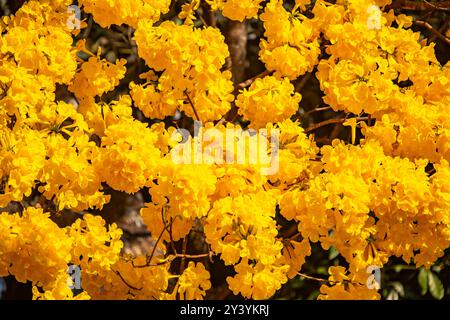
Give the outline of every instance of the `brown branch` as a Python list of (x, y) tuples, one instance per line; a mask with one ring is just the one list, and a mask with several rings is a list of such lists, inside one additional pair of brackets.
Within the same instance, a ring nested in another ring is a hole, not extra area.
[(445, 42), (448, 45), (450, 45), (450, 39), (445, 36), (435, 29), (427, 22), (419, 20), (417, 20), (413, 22), (415, 25), (426, 28), (438, 38)]
[(212, 258), (214, 254), (211, 250), (209, 253), (199, 254), (195, 255), (187, 254), (178, 254), (178, 253), (167, 258), (158, 263), (154, 264), (135, 265), (133, 264), (134, 269), (135, 268), (139, 268), (154, 267), (163, 265), (168, 263), (172, 263), (175, 259), (179, 258), (184, 259), (197, 259), (208, 258), (206, 257)]
[(185, 268), (186, 254), (187, 249), (188, 235), (182, 240), (182, 251), (180, 267), (179, 274), (181, 274), (183, 273)]
[(139, 291), (143, 289), (144, 288), (137, 288), (129, 284), (123, 277), (119, 271), (114, 271), (121, 279), (124, 283), (125, 285), (134, 290), (135, 290)]
[(200, 120), (199, 116), (191, 99), (186, 89), (184, 92), (184, 93), (187, 98), (188, 101), (192, 108), (195, 115), (197, 121), (201, 121)]
[(266, 70), (261, 73), (245, 81), (238, 84), (238, 87), (243, 89), (249, 86), (257, 79), (262, 78), (271, 74), (273, 72)]
[(90, 16), (89, 14), (88, 23), (86, 29), (85, 29), (81, 38), (83, 39), (87, 39), (90, 34), (93, 27), (93, 23), (94, 21), (91, 14)]
[(438, 5), (433, 3), (429, 1), (425, 1), (421, 2), (406, 0), (399, 0), (386, 7), (387, 10), (394, 9), (398, 9), (414, 11), (438, 10), (441, 11), (448, 11), (450, 7), (450, 1), (440, 1), (439, 0)]
[(151, 261), (157, 249), (157, 247), (162, 238), (163, 235), (165, 231), (168, 231), (168, 227), (164, 220), (164, 211), (165, 207), (164, 205), (161, 209), (161, 213), (163, 224), (163, 228), (156, 241), (152, 249), (151, 253), (146, 259), (146, 264), (142, 265), (135, 265), (133, 259), (132, 262), (132, 266), (135, 268), (143, 268), (151, 266), (155, 266), (160, 265), (166, 263), (158, 263), (155, 265), (151, 265)]
[(215, 14), (212, 10), (210, 5), (207, 3), (203, 1), (202, 2), (201, 6), (203, 13), (203, 18), (208, 26), (215, 27), (217, 26), (217, 20)]
[(305, 74), (295, 87), (295, 91), (297, 92), (301, 92), (304, 87), (311, 77), (313, 73), (309, 72)]
[(227, 23), (225, 31), (225, 40), (229, 48), (231, 68), (234, 83), (237, 84), (241, 82), (245, 79), (245, 70), (247, 66), (247, 42), (248, 38), (247, 31), (247, 26), (246, 22), (241, 22), (229, 20)]
[[(294, 240), (299, 237), (303, 235), (299, 232), (296, 233), (288, 238), (286, 239), (289, 240), (291, 241)], [(296, 227), (298, 227), (297, 225)]]
[(301, 115), (299, 116), (304, 117), (308, 116), (313, 113), (325, 111), (333, 109), (332, 108), (328, 106), (326, 107), (318, 107), (308, 111)]

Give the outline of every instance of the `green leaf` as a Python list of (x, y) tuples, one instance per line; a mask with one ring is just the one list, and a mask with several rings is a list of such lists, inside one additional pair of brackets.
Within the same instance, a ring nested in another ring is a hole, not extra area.
[(430, 271), (428, 273), (428, 280), (429, 290), (432, 296), (436, 299), (441, 300), (444, 296), (444, 287), (441, 281), (437, 275)]
[(423, 267), (421, 267), (418, 276), (418, 282), (421, 288), (421, 294), (424, 295), (428, 292), (428, 273), (429, 271)]

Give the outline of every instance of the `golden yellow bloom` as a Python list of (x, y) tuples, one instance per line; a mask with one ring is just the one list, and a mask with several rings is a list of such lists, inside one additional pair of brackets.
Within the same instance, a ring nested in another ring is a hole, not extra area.
[(250, 120), (252, 128), (259, 128), (263, 127), (269, 122), (280, 122), (292, 116), (298, 109), (301, 98), (300, 94), (294, 92), (294, 87), (287, 78), (280, 80), (272, 76), (268, 76), (261, 79), (255, 80), (249, 89), (244, 89), (237, 98), (236, 104), (239, 108), (239, 112), (248, 120)]
[(196, 299), (202, 299), (205, 294), (205, 292), (211, 288), (210, 275), (202, 263), (195, 263), (191, 261), (188, 266), (179, 277), (177, 285), (177, 292), (180, 296), (181, 299), (191, 300)]

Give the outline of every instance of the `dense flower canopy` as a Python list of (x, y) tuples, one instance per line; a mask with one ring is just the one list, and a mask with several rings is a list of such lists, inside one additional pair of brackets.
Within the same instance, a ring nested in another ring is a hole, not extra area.
[[(69, 0), (29, 0), (13, 15), (1, 17), (0, 32), (0, 208), (19, 202), (20, 210), (0, 213), (0, 277), (11, 275), (21, 282), (32, 281), (34, 299), (203, 299), (212, 286), (208, 260), (219, 259), (229, 270), (225, 285), (236, 295), (251, 299), (269, 299), (292, 278), (296, 277), (316, 246), (338, 252), (341, 264), (329, 267), (329, 278), (321, 285), (319, 299), (380, 299), (380, 286), (367, 286), (368, 268), (383, 268), (393, 256), (416, 268), (430, 269), (450, 245), (450, 63), (442, 64), (435, 55), (435, 45), (411, 29), (413, 17), (386, 10), (391, 0), (284, 1), (280, 0), (186, 0), (173, 17), (173, 0), (78, 0), (82, 12), (92, 18), (79, 21), (81, 30), (67, 27)], [(199, 18), (206, 9), (228, 22), (259, 21), (263, 29), (257, 54), (266, 71), (242, 84), (234, 83), (230, 63), (230, 46), (220, 28)], [(135, 256), (124, 253), (123, 230), (98, 213), (111, 201), (111, 189), (129, 194), (144, 193), (146, 202), (140, 213), (155, 243), (154, 251)], [(298, 80), (312, 75), (318, 80), (325, 108), (345, 117), (333, 120), (351, 131), (350, 138), (320, 142), (299, 120), (306, 96), (298, 92)], [(106, 58), (100, 46), (95, 53), (81, 36), (95, 23), (105, 30), (116, 30), (125, 25), (132, 31), (127, 40), (135, 43), (135, 57), (142, 59), (145, 69), (132, 69), (130, 60)], [(258, 156), (277, 157), (277, 171), (264, 175), (260, 161), (224, 161), (239, 156), (238, 143), (256, 143)], [(82, 292), (76, 294), (67, 284), (67, 268), (73, 264), (81, 269)], [(173, 159), (173, 152), (180, 143), (191, 151), (181, 164)], [(188, 240), (201, 242), (202, 251), (191, 254), (186, 251)], [(73, 222), (62, 226), (56, 221), (69, 212), (77, 214)], [(132, 79), (119, 95), (112, 95), (131, 74)], [(202, 124), (202, 132), (192, 132), (192, 121)], [(57, 93), (64, 87), (72, 99), (64, 99)], [(260, 129), (267, 133), (254, 140), (252, 134)], [(203, 132), (213, 133), (208, 142), (200, 137)], [(294, 233), (287, 234), (285, 225), (293, 226)], [(222, 148), (207, 148), (212, 141)], [(237, 138), (225, 139), (233, 131)], [(38, 195), (38, 204), (29, 200)], [(187, 137), (179, 133), (184, 127)]]

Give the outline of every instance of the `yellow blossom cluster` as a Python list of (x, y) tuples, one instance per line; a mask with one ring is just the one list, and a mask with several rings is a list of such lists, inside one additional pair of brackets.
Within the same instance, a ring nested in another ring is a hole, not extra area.
[(95, 57), (91, 57), (88, 61), (82, 64), (81, 69), (76, 75), (69, 87), (69, 90), (73, 92), (79, 100), (84, 98), (93, 97), (100, 95), (113, 89), (119, 84), (119, 80), (124, 76), (126, 69), (124, 66), (127, 61), (123, 60), (118, 61), (117, 65), (111, 63), (105, 60), (100, 60)]
[[(23, 282), (30, 280), (34, 284), (45, 288), (50, 287), (57, 277), (60, 272), (64, 273), (71, 258), (72, 239), (68, 237), (65, 230), (60, 228), (53, 222), (49, 218), (49, 214), (43, 213), (42, 209), (29, 208), (22, 215), (2, 213), (0, 221), (1, 235), (0, 250), (2, 258), (1, 260), (0, 275), (4, 276), (10, 274), (14, 275), (18, 281)], [(37, 243), (41, 244), (38, 246), (34, 245)]]
[(247, 19), (253, 18), (257, 16), (262, 0), (249, 0), (245, 1), (235, 0), (204, 0), (211, 6), (213, 10), (221, 10), (224, 16), (230, 19), (240, 21)]
[(262, 39), (260, 45), (261, 49), (260, 54), (260, 58), (265, 64), (268, 70), (274, 70), (275, 74), (293, 80), (313, 69), (318, 62), (318, 57), (320, 53), (320, 48), (318, 38), (320, 31), (316, 25), (316, 21), (307, 19), (300, 13), (287, 11), (283, 6), (283, 1), (279, 0), (271, 0), (266, 6), (263, 14), (259, 17), (264, 23), (266, 40)]
[(344, 267), (337, 266), (337, 267), (329, 267), (329, 275), (330, 273), (329, 281), (332, 286), (323, 285), (320, 290), (321, 294), (318, 299), (325, 300), (352, 300), (361, 299), (365, 300), (370, 299), (376, 300), (380, 297), (376, 290), (370, 289), (370, 281), (368, 288), (367, 273), (356, 272), (348, 274)]
[(301, 97), (300, 93), (294, 93), (294, 87), (287, 78), (279, 80), (272, 76), (268, 76), (261, 79), (255, 80), (248, 90), (244, 89), (238, 96), (236, 100), (236, 104), (239, 108), (239, 112), (244, 116), (244, 118), (251, 121), (251, 127), (258, 128), (264, 127), (268, 123), (281, 122), (296, 113)]
[(202, 263), (195, 263), (191, 261), (188, 266), (183, 272), (180, 276), (177, 284), (178, 288), (173, 293), (178, 293), (180, 298), (184, 300), (187, 299), (187, 300), (202, 299), (205, 294), (205, 292), (211, 288), (210, 275)]
[[(39, 132), (27, 129), (18, 130), (11, 130), (8, 128), (0, 127), (0, 175), (2, 182), (0, 197), (0, 206), (5, 206), (12, 201), (21, 201), (24, 195), (28, 197), (31, 193), (40, 170), (43, 168), (46, 154), (44, 142)], [(26, 132), (21, 131), (26, 130)]]
[(227, 279), (231, 290), (235, 293), (241, 293), (244, 297), (258, 299), (271, 296), (287, 281), (286, 272), (290, 267), (283, 264), (283, 257), (281, 253), (284, 244), (276, 237), (278, 233), (274, 219), (276, 200), (276, 193), (266, 192), (260, 192), (234, 197), (226, 197), (215, 202), (205, 221), (205, 234), (214, 252), (220, 255), (225, 264), (235, 265), (236, 275)]
[(137, 87), (132, 84), (132, 96), (137, 102), (137, 106), (141, 108), (147, 116), (160, 118), (173, 115), (175, 110), (179, 108), (192, 118), (202, 121), (219, 120), (230, 108), (230, 104), (234, 99), (232, 92), (231, 71), (220, 71), (229, 53), (223, 36), (218, 29), (210, 27), (202, 29), (198, 29), (187, 25), (178, 25), (170, 21), (164, 21), (161, 25), (152, 27), (150, 21), (144, 20), (139, 23), (135, 34), (140, 56), (144, 59), (148, 66), (162, 73), (157, 82), (151, 82)]
[(114, 24), (117, 25), (127, 24), (133, 27), (136, 27), (140, 19), (146, 19), (153, 22), (157, 22), (159, 19), (161, 14), (164, 14), (168, 12), (171, 0), (132, 0), (128, 1), (112, 0), (80, 0), (79, 3), (83, 8), (83, 10), (93, 15), (96, 22), (100, 24), (103, 27), (108, 27)]
[(370, 140), (360, 146), (347, 146), (335, 139), (332, 146), (324, 146), (321, 151), (324, 172), (308, 182), (308, 187), (303, 189), (294, 188), (286, 192), (280, 200), (281, 214), (287, 218), (299, 221), (299, 232), (313, 242), (319, 242), (325, 250), (334, 246), (349, 263), (352, 271), (363, 274), (369, 266), (373, 265), (381, 268), (390, 256), (402, 257), (406, 263), (413, 261), (418, 266), (424, 265), (428, 267), (439, 257), (450, 244), (449, 231), (449, 220), (445, 213), (449, 210), (448, 200), (449, 194), (447, 188), (442, 188), (441, 179), (449, 173), (449, 165), (446, 161), (436, 165), (436, 174), (429, 178), (426, 173), (424, 160), (413, 162), (407, 159), (395, 158), (385, 155), (379, 143)]
[[(434, 55), (434, 44), (427, 45), (426, 41), (420, 40), (420, 34), (407, 28), (412, 24), (411, 17), (403, 15), (395, 16), (393, 12), (382, 13), (377, 6), (368, 7), (366, 1), (350, 1), (349, 10), (341, 16), (342, 22), (329, 25), (323, 35), (332, 43), (326, 48), (331, 57), (320, 61), (317, 75), (325, 95), (324, 101), (336, 110), (343, 110), (357, 114), (364, 112), (369, 113), (378, 122), (372, 127), (368, 127), (363, 130), (367, 138), (379, 140), (387, 154), (415, 159), (424, 158), (436, 163), (443, 159), (449, 160), (449, 122), (446, 118), (450, 94), (448, 83), (449, 75), (449, 64), (441, 66)], [(374, 13), (378, 19), (377, 25), (373, 26)]]

